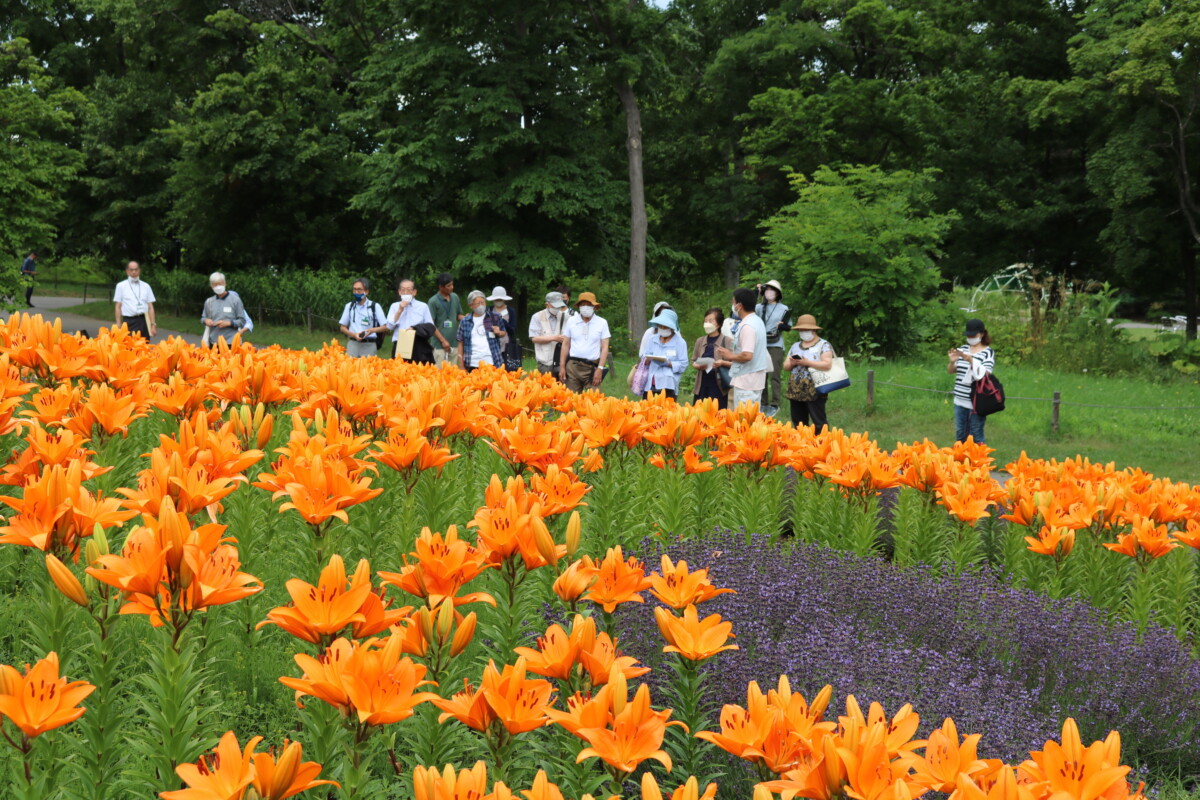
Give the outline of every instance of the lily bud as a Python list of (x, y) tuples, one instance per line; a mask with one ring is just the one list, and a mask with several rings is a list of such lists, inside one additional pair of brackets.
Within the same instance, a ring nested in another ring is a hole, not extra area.
[(455, 615), (453, 602), (451, 598), (447, 598), (441, 603), (437, 617), (437, 640), (440, 644), (444, 644), (449, 637), (454, 621)]
[(471, 612), (460, 622), (452, 640), (451, 647), (451, 657), (457, 656), (463, 652), (472, 640), (477, 626), (477, 616), (475, 612)]
[(579, 547), (581, 536), (581, 525), (579, 512), (576, 510), (571, 513), (568, 521), (565, 538), (566, 550), (566, 557), (572, 560)]
[[(110, 554), (110, 547), (105, 530), (99, 523), (95, 523), (91, 540), (96, 543), (98, 550), (98, 555), (106, 555)], [(94, 561), (94, 559), (89, 559), (89, 562)]]
[(558, 554), (556, 546), (545, 524), (540, 521), (535, 519), (533, 523), (534, 542), (539, 553), (550, 565), (556, 564), (558, 559)]
[(414, 620), (419, 627), (426, 642), (434, 642), (434, 628), (432, 615), (428, 607), (423, 607), (414, 614)]
[(614, 715), (620, 714), (627, 704), (628, 700), (628, 693), (627, 682), (623, 671), (618, 666), (614, 665), (610, 670), (609, 685), (612, 692), (612, 710)]
[(269, 441), (273, 432), (273, 416), (268, 414), (261, 422), (256, 425), (257, 434), (256, 437), (256, 444), (259, 449), (263, 449)]
[(47, 554), (45, 560), (48, 572), (56, 587), (65, 596), (73, 602), (85, 608), (89, 607), (89, 600), (81, 584), (74, 574), (56, 557), (51, 554)]

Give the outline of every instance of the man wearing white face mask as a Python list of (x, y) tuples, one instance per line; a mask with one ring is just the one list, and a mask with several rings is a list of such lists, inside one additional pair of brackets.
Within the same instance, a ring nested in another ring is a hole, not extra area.
[(214, 272), (210, 277), (210, 286), (214, 295), (206, 300), (202, 315), (202, 322), (206, 328), (203, 341), (207, 345), (213, 345), (218, 338), (230, 343), (237, 334), (247, 332), (247, 317), (243, 303), (237, 293), (229, 290), (225, 276), (219, 272)]
[(607, 321), (595, 313), (599, 303), (592, 292), (582, 292), (576, 304), (579, 314), (570, 319), (564, 332), (566, 339), (562, 353), (563, 362), (560, 368), (560, 378), (572, 392), (581, 392), (590, 387), (598, 387), (603, 377), (611, 336)]
[[(403, 278), (398, 283), (397, 292), (399, 299), (389, 307), (385, 324), (388, 329), (392, 331), (392, 354), (394, 358), (401, 330), (417, 329), (417, 338), (414, 342), (411, 360), (420, 363), (433, 363), (433, 353), (430, 339), (432, 333), (421, 336), (422, 331), (433, 331), (434, 322), (428, 305), (416, 298), (414, 282), (409, 278)], [(417, 327), (428, 324), (428, 329)]]
[(154, 336), (157, 332), (154, 307), (155, 297), (151, 287), (140, 278), (141, 272), (139, 262), (129, 261), (126, 268), (127, 279), (117, 284), (114, 292), (115, 322), (117, 326), (126, 324), (130, 333), (137, 333), (148, 339)]

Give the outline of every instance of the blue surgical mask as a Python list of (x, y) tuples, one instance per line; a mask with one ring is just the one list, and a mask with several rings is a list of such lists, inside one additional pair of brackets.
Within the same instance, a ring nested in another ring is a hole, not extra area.
[(353, 297), (355, 301), (361, 303), (366, 297), (365, 293), (354, 292)]

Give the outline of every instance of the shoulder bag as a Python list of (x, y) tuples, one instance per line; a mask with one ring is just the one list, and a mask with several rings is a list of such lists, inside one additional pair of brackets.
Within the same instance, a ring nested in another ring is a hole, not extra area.
[(980, 379), (973, 382), (971, 392), (972, 409), (976, 415), (983, 417), (1005, 410), (1005, 396), (1004, 389), (1000, 381), (991, 373), (987, 373)]
[(825, 371), (819, 370), (810, 370), (817, 392), (824, 395), (843, 388), (849, 387), (851, 383), (845, 364), (844, 357), (834, 357), (830, 369)]

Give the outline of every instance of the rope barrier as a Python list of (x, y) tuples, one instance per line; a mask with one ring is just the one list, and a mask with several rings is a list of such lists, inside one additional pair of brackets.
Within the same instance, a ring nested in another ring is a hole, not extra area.
[[(1125, 410), (1200, 410), (1200, 406), (1134, 406), (1099, 404), (1085, 403), (1046, 397), (1030, 397), (1006, 395), (1005, 400), (1015, 400), (1053, 403), (1078, 407)], [(953, 391), (940, 390), (876, 380), (874, 385), (885, 386), (944, 395), (953, 395)]]

